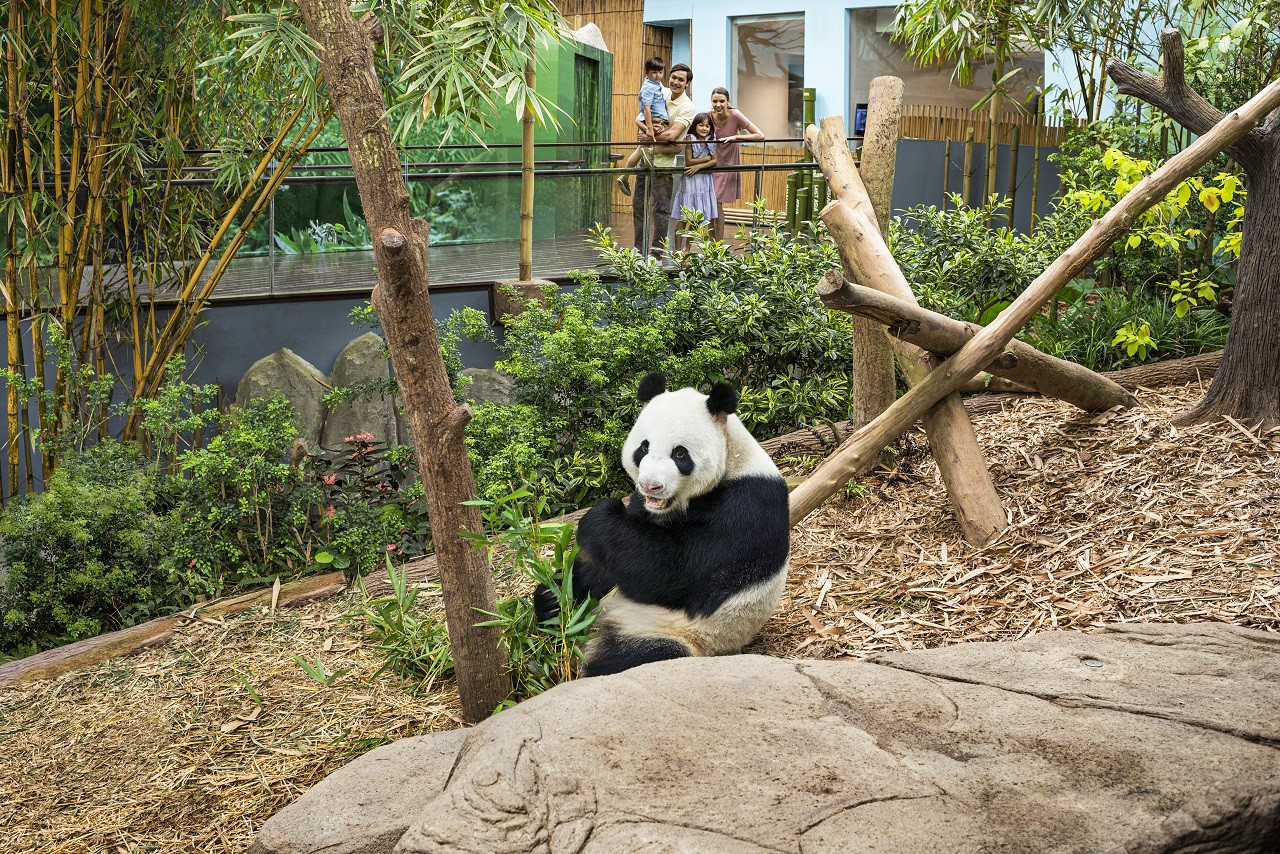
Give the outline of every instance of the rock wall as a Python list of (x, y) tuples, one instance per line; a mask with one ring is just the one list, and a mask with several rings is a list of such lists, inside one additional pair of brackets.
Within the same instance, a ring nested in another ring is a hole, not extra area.
[[(329, 376), (288, 348), (282, 348), (253, 364), (238, 384), (235, 401), (238, 406), (278, 390), (292, 403), (297, 413), (303, 437), (311, 448), (340, 449), (347, 437), (366, 432), (373, 435), (374, 441), (392, 444), (412, 444), (412, 438), (397, 402), (385, 390), (391, 377), (388, 359), (383, 354), (384, 340), (375, 333), (369, 332), (353, 340), (338, 354)], [(511, 377), (495, 369), (466, 369), (463, 373), (473, 379), (466, 396), (474, 403), (489, 401), (500, 404), (510, 403), (514, 385)], [(336, 387), (363, 390), (330, 408), (324, 403), (324, 396)]]
[(1092, 634), (1050, 632), (1012, 643), (978, 643), (880, 656), (872, 661), (789, 661), (749, 655), (664, 661), (612, 676), (567, 683), (467, 730), (406, 739), (374, 750), (331, 775), (267, 822), (250, 851), (255, 854), (459, 852), (569, 854), (648, 851), (752, 854), (849, 852), (977, 854), (984, 852), (1159, 854), (1275, 852), (1280, 843), (1280, 636), (1221, 624), (1117, 626)]

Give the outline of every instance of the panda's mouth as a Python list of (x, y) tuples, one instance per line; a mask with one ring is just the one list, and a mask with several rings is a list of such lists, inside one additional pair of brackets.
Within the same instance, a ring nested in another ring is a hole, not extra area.
[(645, 496), (645, 508), (651, 512), (660, 511), (665, 511), (671, 503), (671, 499), (667, 498), (662, 498), (654, 496)]

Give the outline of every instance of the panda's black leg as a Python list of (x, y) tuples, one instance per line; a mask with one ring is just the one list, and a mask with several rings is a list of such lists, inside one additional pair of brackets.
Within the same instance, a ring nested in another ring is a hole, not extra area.
[(667, 638), (613, 637), (597, 641), (585, 667), (584, 677), (601, 676), (621, 672), (646, 663), (691, 656), (691, 652), (683, 643)]

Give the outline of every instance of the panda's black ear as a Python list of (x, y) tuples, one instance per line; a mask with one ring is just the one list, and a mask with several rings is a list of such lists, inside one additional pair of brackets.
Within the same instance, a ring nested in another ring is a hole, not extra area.
[(721, 422), (730, 414), (734, 413), (738, 404), (739, 396), (732, 386), (726, 382), (718, 382), (711, 387), (707, 402), (707, 406), (713, 418)]
[(664, 393), (666, 389), (666, 376), (660, 372), (655, 372), (647, 375), (640, 381), (637, 394), (638, 400), (643, 403), (647, 403), (658, 395)]

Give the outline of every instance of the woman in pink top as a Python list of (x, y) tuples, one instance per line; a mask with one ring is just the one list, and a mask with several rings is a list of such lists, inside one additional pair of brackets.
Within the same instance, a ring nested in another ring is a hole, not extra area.
[[(716, 86), (711, 93), (711, 117), (716, 144), (717, 166), (735, 166), (741, 164), (739, 143), (745, 141), (760, 141), (765, 138), (763, 133), (743, 114), (730, 106), (728, 89)], [(724, 225), (724, 205), (735, 201), (741, 197), (742, 172), (712, 172), (719, 209), (718, 215), (713, 222), (713, 232), (716, 239), (723, 239)]]

